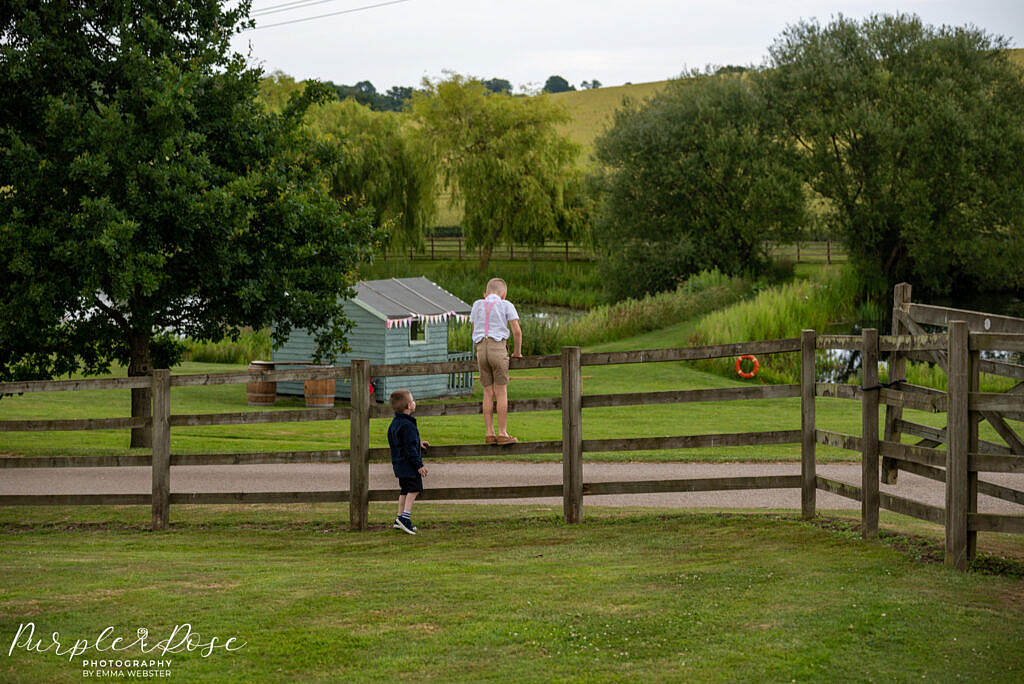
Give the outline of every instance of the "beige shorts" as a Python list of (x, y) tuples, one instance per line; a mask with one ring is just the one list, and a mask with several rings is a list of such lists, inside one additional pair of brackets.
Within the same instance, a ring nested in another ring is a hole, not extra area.
[(509, 381), (509, 354), (505, 341), (497, 341), (489, 337), (486, 337), (475, 345), (476, 356), (480, 375), (480, 382), (483, 387), (488, 387), (492, 385), (507, 385)]

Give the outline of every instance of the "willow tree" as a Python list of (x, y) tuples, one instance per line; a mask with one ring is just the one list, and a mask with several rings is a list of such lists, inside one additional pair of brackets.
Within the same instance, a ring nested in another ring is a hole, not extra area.
[(490, 92), (480, 80), (454, 75), (440, 81), (425, 80), (422, 89), (413, 95), (411, 111), (423, 140), (436, 161), (443, 187), (464, 210), (462, 228), (469, 248), (481, 248), (481, 269), (485, 269), (495, 248), (502, 244), (538, 245), (553, 237), (571, 237), (565, 232), (579, 229), (578, 208), (566, 200), (578, 196), (579, 183), (575, 163), (580, 149), (560, 133), (557, 127), (568, 120), (568, 115), (545, 96), (517, 97)]
[[(332, 195), (348, 206), (368, 208), (372, 213), (374, 224), (385, 228), (384, 247), (422, 247), (424, 232), (436, 215), (436, 174), (429, 150), (425, 148), (407, 116), (392, 112), (378, 112), (350, 98), (344, 101), (333, 100), (311, 107), (306, 117), (306, 124), (313, 137), (341, 146), (342, 154), (329, 168)], [(275, 72), (261, 82), (261, 98), (273, 112), (282, 109), (293, 94), (301, 91), (303, 86), (282, 72)]]
[[(325, 168), (339, 160), (339, 148), (311, 140), (302, 130), (302, 116), (311, 104), (334, 97), (326, 86), (309, 85), (278, 114), (268, 113), (257, 98), (261, 72), (229, 49), (230, 36), (247, 25), (248, 2), (227, 9), (215, 0), (188, 3), (122, 0), (100, 3), (5, 3), (0, 19), (0, 379), (45, 379), (72, 372), (101, 373), (120, 361), (134, 377), (177, 362), (180, 354), (179, 334), (207, 341), (238, 335), (242, 326), (274, 327), (274, 342), (280, 345), (294, 327), (314, 329), (320, 358), (344, 348), (348, 326), (339, 299), (351, 295), (357, 265), (368, 257), (377, 235), (368, 212), (348, 212), (332, 198)], [(150, 415), (149, 390), (132, 390), (132, 416)], [(146, 446), (149, 431), (135, 430), (131, 446)]]

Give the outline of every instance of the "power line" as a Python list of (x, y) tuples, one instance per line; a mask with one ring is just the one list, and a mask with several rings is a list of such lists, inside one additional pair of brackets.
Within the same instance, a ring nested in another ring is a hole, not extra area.
[(338, 0), (292, 0), (291, 2), (287, 2), (277, 5), (273, 5), (259, 9), (254, 9), (251, 14), (252, 17), (260, 16), (287, 11), (294, 9), (299, 9), (308, 6), (323, 4), (329, 2), (335, 2)]
[(259, 25), (245, 31), (256, 30), (292, 24), (357, 12), (381, 7), (409, 2), (411, 0), (390, 0), (390, 1), (354, 8), (308, 17), (270, 24)]

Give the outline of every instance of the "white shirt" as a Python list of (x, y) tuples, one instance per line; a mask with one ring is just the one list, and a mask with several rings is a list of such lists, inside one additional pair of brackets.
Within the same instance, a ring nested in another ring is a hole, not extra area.
[(471, 310), (470, 319), (473, 324), (472, 340), (475, 345), (485, 337), (489, 337), (497, 341), (502, 341), (510, 338), (509, 322), (520, 319), (516, 310), (512, 303), (502, 299), (497, 294), (488, 294), (485, 299), (475, 301)]

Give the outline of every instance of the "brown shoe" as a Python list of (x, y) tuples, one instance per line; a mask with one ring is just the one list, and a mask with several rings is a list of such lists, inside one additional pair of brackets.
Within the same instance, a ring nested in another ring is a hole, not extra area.
[(496, 443), (499, 445), (504, 445), (517, 443), (518, 439), (512, 436), (502, 436), (500, 435), (496, 437)]
[(497, 442), (496, 437), (493, 435), (489, 435), (485, 436), (485, 444), (490, 445), (496, 444)]

